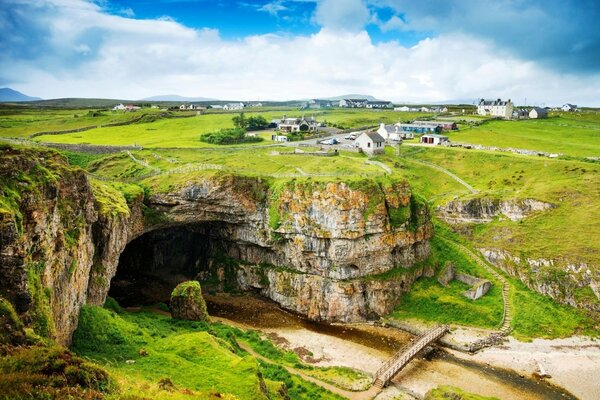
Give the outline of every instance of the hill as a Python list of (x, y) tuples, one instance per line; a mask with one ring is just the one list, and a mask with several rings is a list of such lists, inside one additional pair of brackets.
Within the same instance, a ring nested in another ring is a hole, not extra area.
[(370, 101), (375, 101), (379, 100), (374, 97), (375, 96), (360, 94), (348, 94), (344, 95), (326, 98), (326, 100), (331, 100), (352, 99), (366, 99)]
[(143, 101), (171, 101), (182, 102), (203, 101), (216, 101), (218, 100), (213, 98), (199, 97), (187, 97), (176, 95), (160, 95), (158, 96), (154, 96), (141, 99)]
[(22, 93), (17, 91), (10, 88), (0, 88), (0, 102), (25, 102), (30, 101), (41, 100), (41, 98), (28, 96)]

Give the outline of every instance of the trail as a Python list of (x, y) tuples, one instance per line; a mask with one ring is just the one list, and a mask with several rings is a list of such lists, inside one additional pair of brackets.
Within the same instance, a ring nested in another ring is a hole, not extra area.
[(453, 173), (446, 169), (436, 164), (430, 162), (419, 160), (405, 158), (406, 161), (412, 162), (418, 164), (424, 165), (442, 172), (449, 176), (463, 186), (473, 194), (479, 193), (479, 190), (474, 188), (462, 179)]
[[(298, 375), (304, 379), (340, 396), (342, 396), (351, 400), (369, 400), (375, 398), (381, 390), (374, 386), (365, 391), (351, 391), (345, 390), (333, 385), (310, 376), (295, 368), (279, 364), (276, 364), (286, 369), (290, 374)], [(275, 363), (273, 361), (257, 353), (249, 346), (245, 343), (239, 342), (241, 348), (256, 358), (268, 363), (273, 364)]]

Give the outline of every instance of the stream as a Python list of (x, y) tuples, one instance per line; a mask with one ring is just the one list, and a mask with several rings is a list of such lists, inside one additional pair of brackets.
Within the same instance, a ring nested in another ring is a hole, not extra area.
[[(309, 321), (297, 315), (281, 309), (275, 303), (257, 296), (246, 295), (242, 296), (219, 295), (206, 297), (209, 314), (215, 319), (238, 327), (255, 329), (263, 333), (279, 346), (294, 351), (307, 362), (319, 366), (345, 366), (357, 369), (373, 374), (383, 362), (412, 338), (410, 334), (396, 329), (373, 326), (365, 324), (357, 325), (328, 324)], [(563, 389), (542, 381), (535, 380), (510, 370), (499, 368), (469, 360), (470, 356), (458, 357), (438, 347), (433, 351), (412, 361), (392, 380), (394, 384), (422, 396), (429, 390), (440, 385), (452, 385), (477, 394), (496, 397), (500, 399), (577, 399), (573, 395)]]

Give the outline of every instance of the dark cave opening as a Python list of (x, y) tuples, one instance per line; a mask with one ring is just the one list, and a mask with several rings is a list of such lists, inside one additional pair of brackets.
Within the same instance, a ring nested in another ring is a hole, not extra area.
[(127, 245), (120, 257), (116, 273), (111, 282), (108, 295), (116, 300), (121, 306), (129, 307), (156, 304), (161, 302), (168, 304), (172, 290), (180, 283), (187, 280), (206, 278), (210, 264), (211, 257), (224, 248), (224, 243), (216, 233), (222, 231), (224, 227), (222, 223), (211, 222), (194, 225), (177, 226), (148, 232), (133, 240)]

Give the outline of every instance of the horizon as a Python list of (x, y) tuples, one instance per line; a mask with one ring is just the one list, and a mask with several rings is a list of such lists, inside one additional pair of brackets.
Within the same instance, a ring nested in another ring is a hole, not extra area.
[(483, 1), (472, 4), (458, 1), (438, 2), (432, 0), (415, 4), (401, 0), (271, 0), (267, 1), (145, 0), (47, 0), (41, 3), (28, 0), (6, 0), (0, 10), (2, 59), (0, 63), (0, 84), (31, 96), (53, 98), (143, 99), (169, 93), (179, 96), (252, 101), (284, 101), (334, 97), (349, 93), (360, 93), (402, 104), (454, 103), (468, 99), (491, 98), (512, 99), (515, 104), (546, 106), (570, 103), (594, 107), (600, 106), (600, 29), (593, 27), (600, 14), (600, 5), (592, 1)]

